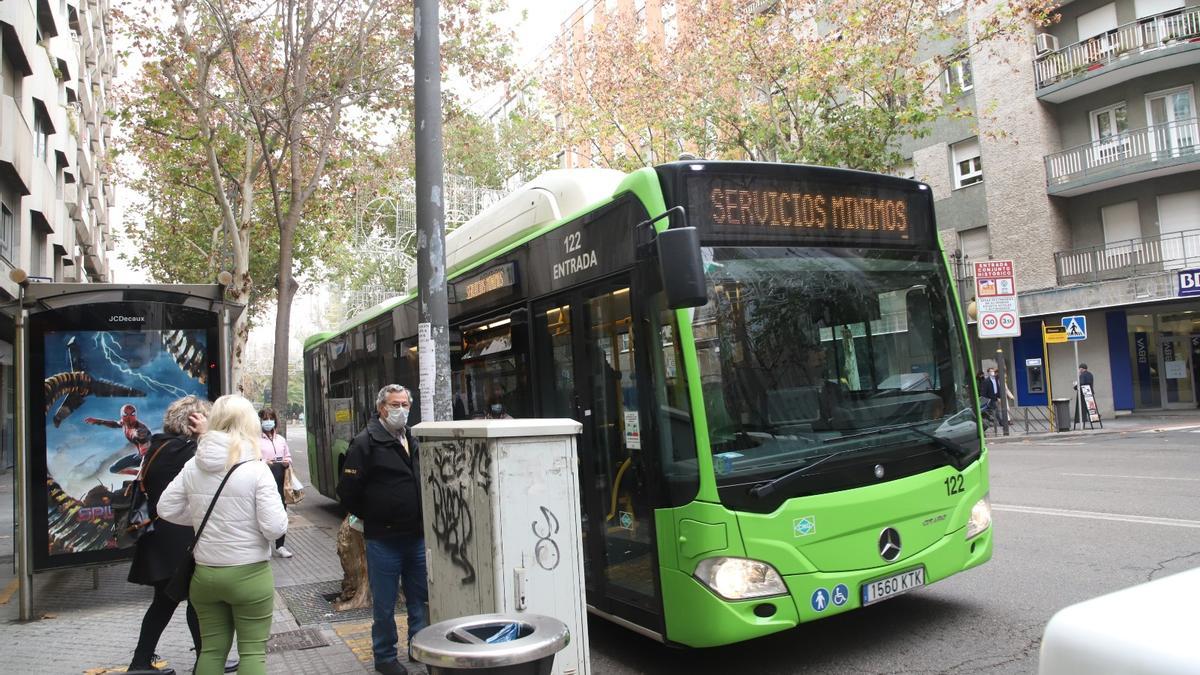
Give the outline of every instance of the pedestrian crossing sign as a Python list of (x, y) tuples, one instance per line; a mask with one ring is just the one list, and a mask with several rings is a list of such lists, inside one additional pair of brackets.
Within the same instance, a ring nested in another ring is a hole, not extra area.
[(1061, 324), (1066, 330), (1067, 340), (1072, 342), (1077, 341), (1082, 341), (1087, 339), (1087, 334), (1086, 317), (1082, 315), (1070, 316), (1061, 318)]

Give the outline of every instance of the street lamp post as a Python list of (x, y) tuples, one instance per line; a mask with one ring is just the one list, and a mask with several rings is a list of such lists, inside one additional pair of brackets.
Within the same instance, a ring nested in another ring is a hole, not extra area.
[(415, 0), (414, 9), (415, 175), (419, 306), (418, 349), (420, 404), (422, 418), (427, 421), (451, 420), (449, 341), (445, 254), (442, 116), (440, 102), (440, 44), (437, 0)]

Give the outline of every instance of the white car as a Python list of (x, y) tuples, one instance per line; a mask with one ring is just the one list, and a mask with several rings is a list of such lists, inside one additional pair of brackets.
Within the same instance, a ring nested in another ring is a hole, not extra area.
[(1072, 605), (1054, 614), (1044, 631), (1040, 654), (1039, 675), (1117, 674), (1122, 675), (1195, 675), (1200, 672), (1200, 652), (1196, 645), (1198, 635), (1197, 610), (1200, 606), (1200, 567)]

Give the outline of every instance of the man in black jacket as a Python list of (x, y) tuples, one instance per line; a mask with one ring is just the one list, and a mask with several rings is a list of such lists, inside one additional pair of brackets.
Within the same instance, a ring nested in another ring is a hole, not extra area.
[(420, 488), (419, 456), (417, 444), (406, 424), (412, 398), (409, 390), (397, 384), (388, 384), (380, 390), (376, 399), (378, 413), (354, 439), (347, 452), (337, 490), (339, 498), (348, 511), (363, 520), (369, 583), (373, 597), (372, 636), (375, 670), (386, 675), (403, 675), (408, 672), (398, 659), (395, 615), (398, 587), (402, 582), (407, 606), (409, 644), (416, 633), (428, 625), (428, 595)]

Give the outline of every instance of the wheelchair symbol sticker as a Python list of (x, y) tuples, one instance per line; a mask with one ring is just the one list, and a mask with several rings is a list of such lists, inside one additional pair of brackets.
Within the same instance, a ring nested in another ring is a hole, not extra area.
[(841, 607), (848, 601), (848, 589), (846, 585), (842, 584), (838, 584), (833, 588), (832, 597), (832, 601), (835, 606)]

